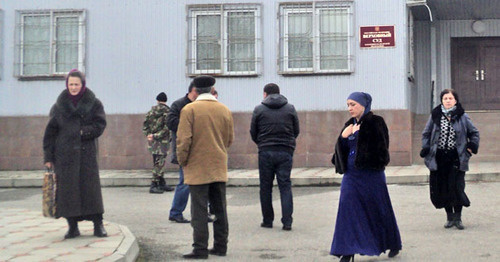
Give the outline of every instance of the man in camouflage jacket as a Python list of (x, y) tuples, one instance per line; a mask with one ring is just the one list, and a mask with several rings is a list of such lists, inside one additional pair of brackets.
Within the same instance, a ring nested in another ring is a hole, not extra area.
[(171, 138), (169, 128), (168, 130), (166, 119), (170, 109), (166, 104), (167, 98), (166, 93), (162, 92), (156, 97), (158, 104), (152, 107), (150, 111), (147, 113), (146, 118), (143, 124), (143, 132), (148, 141), (148, 148), (152, 155), (154, 166), (152, 171), (153, 175), (152, 182), (150, 188), (150, 193), (162, 193), (165, 191), (173, 191), (173, 188), (165, 184), (164, 174), (165, 162), (168, 152)]

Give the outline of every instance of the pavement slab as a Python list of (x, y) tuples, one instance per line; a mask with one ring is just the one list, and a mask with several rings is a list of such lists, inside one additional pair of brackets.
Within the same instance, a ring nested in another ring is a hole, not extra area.
[[(110, 261), (135, 261), (138, 255), (138, 245), (135, 238), (126, 227), (106, 221), (104, 223), (105, 227), (109, 233), (109, 237), (103, 238), (98, 238), (93, 236), (93, 222), (85, 221), (79, 223), (79, 228), (81, 232), (82, 236), (72, 239), (64, 239), (64, 235), (67, 230), (67, 224), (65, 219), (56, 219), (43, 217), (42, 213), (25, 209), (3, 208), (0, 211), (0, 261), (96, 261), (114, 255), (115, 260), (107, 260)], [(122, 242), (128, 242), (127, 250), (135, 250), (135, 252), (123, 252)]]

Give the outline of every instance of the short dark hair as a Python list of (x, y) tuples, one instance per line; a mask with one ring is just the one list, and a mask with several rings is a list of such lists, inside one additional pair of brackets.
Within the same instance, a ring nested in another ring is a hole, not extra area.
[(264, 88), (264, 92), (268, 95), (275, 94), (280, 94), (279, 86), (277, 84), (273, 83), (268, 83), (270, 84), (266, 84)]
[(459, 98), (457, 92), (453, 89), (444, 89), (440, 94), (440, 102), (442, 102), (443, 96), (446, 94), (451, 93), (455, 99), (458, 104), (459, 102)]
[(188, 93), (190, 93), (194, 87), (194, 84), (192, 80), (188, 88)]
[(212, 89), (211, 87), (201, 87), (203, 88), (196, 87), (196, 92), (199, 94), (210, 93)]

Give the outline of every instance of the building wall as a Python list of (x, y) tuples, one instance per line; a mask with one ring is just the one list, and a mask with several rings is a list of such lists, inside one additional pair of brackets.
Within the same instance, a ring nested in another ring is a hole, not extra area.
[(430, 28), (430, 22), (426, 21), (416, 21), (414, 29), (415, 37), (414, 35), (415, 45), (415, 85), (412, 91), (412, 98), (415, 104), (415, 108), (412, 108), (412, 112), (419, 114), (429, 113), (431, 106), (432, 85), (431, 72), (431, 61)]
[[(146, 140), (142, 133), (143, 114), (130, 114), (126, 115), (111, 115), (107, 117), (108, 126), (99, 140), (99, 160), (101, 169), (147, 169), (152, 167), (152, 158), (146, 147)], [(48, 118), (41, 116), (31, 116), (27, 117), (0, 117), (0, 124), (2, 131), (0, 139), (0, 170), (19, 170), (42, 169), (43, 163), (42, 138)], [(299, 117), (301, 132), (297, 140), (297, 146), (294, 156), (294, 167), (312, 167), (331, 166), (331, 159), (336, 141), (345, 122), (350, 117), (348, 113), (343, 111), (310, 111), (308, 112), (299, 112)], [(407, 110), (381, 110), (374, 112), (384, 117), (390, 131), (390, 143), (391, 165), (411, 165), (411, 113)], [(233, 113), (235, 132), (235, 140), (229, 151), (229, 168), (258, 168), (258, 163), (257, 147), (251, 139), (249, 132), (251, 117), (251, 112)], [(176, 170), (177, 166), (168, 163), (167, 168)]]
[[(157, 93), (164, 91), (169, 96), (168, 104), (185, 94), (191, 78), (186, 75), (186, 53), (187, 37), (186, 6), (190, 4), (211, 3), (245, 3), (246, 1), (215, 1), (187, 0), (172, 1), (154, 0), (140, 1), (132, 0), (88, 1), (66, 0), (11, 1), (0, 0), (0, 5), (4, 12), (3, 49), (3, 58), (4, 73), (0, 83), (0, 169), (40, 169), (42, 162), (42, 138), (49, 110), (64, 86), (64, 80), (22, 81), (14, 77), (14, 48), (15, 10), (54, 9), (85, 9), (87, 18), (86, 43), (86, 69), (88, 85), (103, 102), (108, 120), (108, 126), (100, 141), (100, 167), (106, 169), (142, 169), (151, 167), (151, 158), (146, 150), (144, 138), (140, 130), (144, 116), (154, 102)], [(354, 5), (354, 73), (329, 75), (285, 76), (278, 74), (278, 20), (276, 16), (280, 1), (262, 1), (262, 74), (255, 77), (217, 77), (216, 87), (219, 92), (219, 100), (234, 112), (236, 140), (230, 150), (229, 163), (231, 168), (257, 168), (257, 148), (250, 138), (249, 129), (252, 109), (262, 101), (262, 88), (266, 83), (274, 82), (280, 85), (283, 93), (299, 112), (301, 131), (295, 156), (295, 166), (329, 166), (334, 144), (342, 126), (348, 117), (346, 110), (346, 97), (353, 91), (369, 92), (373, 97), (372, 109), (385, 117), (391, 133), (391, 165), (411, 165), (411, 117), (408, 103), (410, 95), (407, 80), (407, 10), (404, 2), (397, 0), (355, 0)], [(395, 47), (383, 49), (359, 49), (359, 26), (370, 26), (375, 25), (395, 25)], [(168, 168), (177, 168), (169, 164)]]
[[(166, 92), (170, 102), (184, 95), (191, 78), (186, 76), (186, 51), (187, 39), (186, 5), (200, 3), (232, 3), (245, 1), (164, 1), (155, 0), (141, 1), (132, 0), (110, 1), (93, 0), (83, 1), (68, 0), (10, 1), (0, 0), (0, 5), (4, 11), (5, 30), (1, 37), (4, 41), (4, 77), (0, 81), (0, 116), (47, 115), (56, 97), (64, 87), (64, 80), (22, 81), (13, 77), (14, 49), (15, 10), (54, 9), (85, 9), (87, 17), (86, 52), (86, 69), (88, 85), (103, 102), (107, 114), (138, 114), (146, 112), (154, 101), (156, 94), (162, 91)], [(345, 97), (354, 90), (370, 92), (374, 97), (373, 109), (407, 109), (406, 66), (406, 5), (399, 0), (356, 0), (354, 4), (355, 49), (353, 54), (355, 67), (353, 74), (297, 76), (283, 76), (277, 74), (278, 40), (278, 1), (262, 1), (263, 73), (256, 77), (218, 77), (216, 86), (221, 95), (219, 99), (235, 112), (249, 112), (262, 100), (262, 87), (269, 82), (278, 83), (289, 100), (301, 111), (345, 110)], [(358, 27), (368, 25), (395, 25), (396, 48), (366, 50), (359, 48)]]

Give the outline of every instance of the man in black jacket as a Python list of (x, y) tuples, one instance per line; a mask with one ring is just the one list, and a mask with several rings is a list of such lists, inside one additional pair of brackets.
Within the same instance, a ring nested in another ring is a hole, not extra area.
[(282, 216), (283, 230), (291, 230), (293, 207), (293, 201), (290, 176), (293, 162), (293, 155), (296, 144), (295, 141), (300, 131), (297, 113), (293, 105), (288, 103), (287, 99), (280, 93), (278, 85), (271, 83), (264, 86), (264, 99), (261, 104), (255, 107), (253, 113), (250, 131), (252, 139), (258, 146), (259, 153), (260, 200), (263, 217), (263, 221), (260, 227), (272, 228), (274, 217), (274, 213), (272, 205), (272, 189), (274, 177), (276, 175), (281, 197)]
[[(183, 107), (190, 103), (194, 101), (198, 97), (192, 82), (189, 87), (188, 92), (185, 96), (177, 100), (172, 104), (169, 112), (167, 116), (167, 126), (172, 132), (172, 158), (171, 163), (178, 164), (176, 150), (176, 146), (177, 132), (179, 121), (180, 113)], [(189, 195), (189, 186), (184, 183), (184, 177), (183, 170), (181, 166), (179, 166), (179, 184), (176, 186), (173, 200), (171, 209), (169, 215), (169, 220), (174, 221), (178, 223), (189, 223), (190, 221), (184, 218), (182, 213), (185, 209), (188, 201)]]

